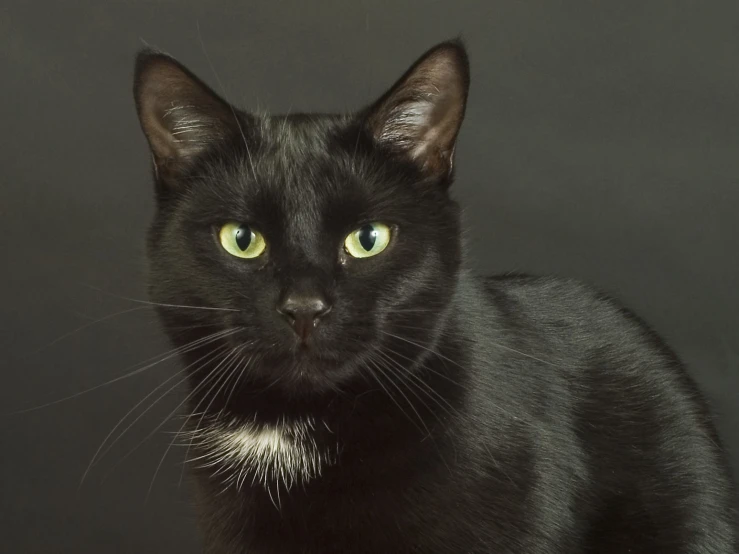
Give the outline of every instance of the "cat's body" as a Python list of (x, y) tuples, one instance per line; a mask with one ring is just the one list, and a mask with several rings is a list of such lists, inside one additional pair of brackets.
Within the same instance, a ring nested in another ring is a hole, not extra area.
[[(437, 371), (462, 384), (466, 394), (449, 382), (438, 401), (405, 391), (431, 433), (416, 429), (410, 407), (404, 415), (382, 391), (359, 398), (341, 398), (312, 414), (320, 423), (313, 436), (328, 451), (344, 444), (340, 464), (326, 463), (320, 478), (287, 490), (282, 482), (270, 483), (271, 493), (247, 480), (241, 492), (231, 487), (221, 494), (222, 482), (209, 479), (212, 468), (201, 470), (206, 537), (214, 552), (276, 553), (418, 552), (449, 553), (581, 553), (731, 552), (731, 483), (715, 469), (725, 465), (707, 412), (676, 359), (653, 334), (611, 302), (571, 281), (517, 277), (481, 281), (463, 277), (453, 311), (466, 317), (452, 316), (436, 349), (440, 354), (455, 352), (457, 340), (471, 346), (466, 356), (457, 358), (465, 370), (440, 357), (427, 362), (430, 371)], [(484, 304), (479, 303), (484, 286), (488, 291)]]
[[(728, 554), (736, 551), (735, 494), (708, 409), (677, 358), (641, 321), (606, 297), (570, 280), (519, 276), (479, 279), (464, 269), (457, 205), (448, 196), (455, 138), (464, 112), (467, 82), (466, 56), (459, 45), (447, 43), (429, 52), (376, 104), (354, 116), (304, 116), (259, 118), (234, 111), (166, 55), (146, 53), (139, 60), (136, 95), (142, 123), (154, 153), (160, 207), (150, 233), (151, 291), (172, 341), (183, 349), (191, 380), (189, 432), (207, 553), (215, 554), (451, 553), (572, 554)], [(233, 235), (229, 220), (243, 223)]]

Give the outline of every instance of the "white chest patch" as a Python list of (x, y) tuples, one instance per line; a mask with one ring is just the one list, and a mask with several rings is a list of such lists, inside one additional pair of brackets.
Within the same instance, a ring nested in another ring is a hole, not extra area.
[(335, 460), (327, 450), (319, 448), (314, 437), (315, 422), (311, 417), (300, 420), (269, 425), (238, 422), (212, 422), (193, 434), (194, 439), (205, 451), (201, 467), (213, 467), (217, 472), (213, 475), (223, 474), (226, 483), (241, 488), (248, 478), (252, 483), (260, 482), (266, 487), (275, 482), (282, 482), (288, 490), (294, 483), (305, 482), (320, 475), (323, 467)]

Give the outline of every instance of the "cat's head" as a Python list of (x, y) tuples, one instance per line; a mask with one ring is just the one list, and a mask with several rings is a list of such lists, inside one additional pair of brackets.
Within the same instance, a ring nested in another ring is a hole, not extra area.
[[(218, 335), (221, 353), (233, 352), (231, 366), (236, 389), (270, 385), (298, 395), (330, 390), (368, 379), (368, 372), (393, 371), (391, 361), (408, 368), (433, 344), (455, 288), (461, 255), (459, 210), (447, 193), (452, 180), (455, 143), (464, 113), (469, 81), (467, 55), (459, 42), (444, 42), (426, 53), (379, 100), (351, 115), (300, 114), (268, 116), (239, 111), (171, 57), (147, 49), (137, 59), (134, 91), (139, 117), (153, 155), (157, 208), (149, 237), (150, 293), (159, 308), (170, 336), (179, 344)], [(192, 376), (198, 383), (208, 375)]]

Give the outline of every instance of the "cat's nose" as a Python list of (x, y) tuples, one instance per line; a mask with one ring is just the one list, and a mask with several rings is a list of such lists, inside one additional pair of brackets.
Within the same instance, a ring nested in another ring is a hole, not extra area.
[(291, 325), (298, 336), (305, 342), (312, 331), (317, 325), (320, 319), (330, 311), (331, 307), (326, 298), (322, 295), (317, 293), (297, 292), (290, 292), (282, 298), (277, 307), (277, 311), (284, 316)]

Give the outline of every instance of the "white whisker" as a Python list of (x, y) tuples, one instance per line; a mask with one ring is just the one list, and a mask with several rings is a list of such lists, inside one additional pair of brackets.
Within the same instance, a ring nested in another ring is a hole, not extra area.
[[(139, 374), (167, 360), (200, 347), (206, 342), (217, 337), (222, 333), (226, 333), (230, 331), (221, 331), (196, 340), (181, 347), (176, 348), (163, 354), (159, 354), (148, 359), (143, 362), (139, 362), (123, 370), (126, 371), (143, 363), (148, 365), (141, 367), (100, 384), (56, 400), (32, 407), (12, 412), (7, 416), (20, 415), (42, 409), (74, 399), (89, 393), (111, 385)], [(152, 360), (157, 360), (149, 364), (146, 363)]]
[(133, 298), (112, 293), (91, 285), (85, 285), (87, 287), (107, 295), (120, 299), (128, 301), (147, 305), (164, 307), (175, 308), (200, 310), (237, 312), (241, 312), (242, 310), (231, 308), (226, 308), (202, 306), (182, 305), (178, 304), (162, 303), (138, 299)]
[[(210, 391), (205, 394), (194, 410), (196, 412), (200, 405), (210, 393), (220, 380), (223, 375), (227, 375), (232, 364), (236, 359), (241, 350), (240, 348), (233, 348), (216, 367), (212, 371), (208, 378), (199, 384), (180, 405), (181, 406), (189, 398), (194, 395), (200, 386), (209, 381), (215, 378), (215, 382), (211, 387)], [(159, 471), (164, 462), (169, 451), (171, 450), (172, 442), (169, 443), (156, 468), (148, 489), (146, 499), (148, 499)], [(206, 413), (210, 406), (217, 395), (217, 392), (204, 411)], [(183, 423), (181, 429), (188, 425), (189, 417)], [(160, 426), (170, 419), (170, 414)], [(221, 366), (224, 366), (223, 370), (219, 370)], [(225, 366), (227, 360), (229, 365)]]
[(219, 352), (227, 346), (222, 345), (215, 350), (210, 352), (204, 356), (195, 361), (173, 375), (156, 387), (130, 409), (111, 430), (98, 447), (81, 478), (80, 485), (81, 486), (92, 467), (95, 465), (96, 460), (102, 459), (105, 455), (127, 432), (137, 422), (164, 397), (187, 380), (187, 376), (179, 381), (145, 409), (120, 433), (116, 439), (111, 442), (105, 450), (101, 453), (101, 451), (111, 436), (136, 409), (166, 384), (192, 367), (207, 358), (213, 357)]

